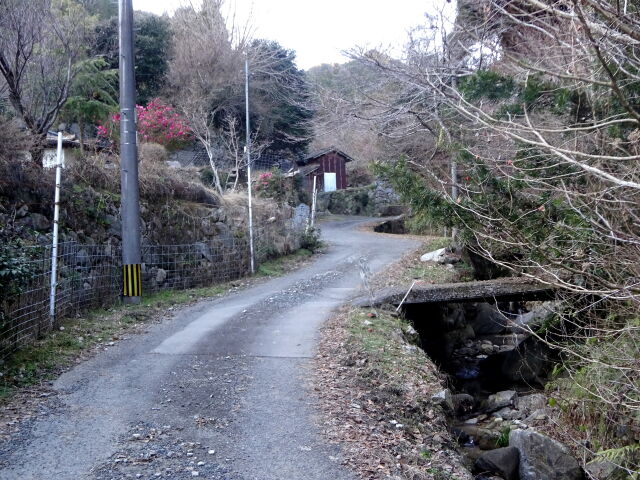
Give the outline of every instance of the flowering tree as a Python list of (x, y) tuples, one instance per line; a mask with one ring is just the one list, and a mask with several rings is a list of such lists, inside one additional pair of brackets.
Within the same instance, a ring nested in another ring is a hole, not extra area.
[[(157, 98), (152, 100), (147, 106), (136, 105), (138, 134), (141, 141), (163, 145), (167, 150), (172, 151), (179, 149), (191, 140), (191, 131), (182, 116), (175, 111), (173, 107), (167, 105)], [(98, 135), (110, 138), (114, 143), (119, 137), (120, 112), (111, 116), (110, 121), (103, 125), (98, 126)]]
[(273, 171), (260, 173), (255, 183), (255, 190), (258, 195), (265, 198), (271, 198), (282, 204), (286, 202), (293, 197), (296, 196), (293, 182), (287, 179), (277, 170), (273, 170)]

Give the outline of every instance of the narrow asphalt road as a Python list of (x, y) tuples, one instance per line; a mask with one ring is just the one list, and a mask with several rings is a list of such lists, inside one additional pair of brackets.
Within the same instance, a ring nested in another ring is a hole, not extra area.
[(122, 341), (63, 375), (54, 385), (57, 394), (42, 404), (40, 415), (9, 443), (0, 447), (0, 479), (93, 479), (158, 478), (173, 479), (200, 478), (239, 480), (338, 480), (354, 478), (341, 464), (340, 449), (325, 442), (313, 424), (313, 400), (305, 386), (310, 359), (314, 353), (318, 327), (335, 308), (362, 292), (359, 265), (363, 258), (374, 273), (415, 245), (412, 240), (360, 231), (356, 228), (366, 220), (354, 218), (322, 224), (321, 228), (329, 249), (310, 265), (298, 271), (220, 299), (200, 303), (181, 311), (172, 319), (152, 327), (149, 332)]

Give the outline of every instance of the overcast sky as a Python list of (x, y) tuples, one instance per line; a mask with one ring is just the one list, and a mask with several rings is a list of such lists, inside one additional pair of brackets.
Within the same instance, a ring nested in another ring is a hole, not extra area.
[[(298, 67), (305, 69), (323, 63), (346, 62), (341, 52), (357, 46), (376, 47), (395, 47), (397, 51), (405, 41), (410, 28), (424, 23), (424, 14), (428, 11), (434, 13), (445, 4), (450, 7), (444, 0), (243, 0), (230, 1), (235, 5), (238, 18), (245, 18), (251, 14), (256, 37), (277, 40), (283, 47), (296, 50)], [(160, 14), (166, 12), (170, 13), (181, 3), (177, 0), (133, 0), (134, 9), (149, 11)]]

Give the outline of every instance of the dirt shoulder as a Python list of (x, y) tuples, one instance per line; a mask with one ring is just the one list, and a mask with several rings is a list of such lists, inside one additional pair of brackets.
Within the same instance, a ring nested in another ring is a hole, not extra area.
[[(444, 378), (424, 352), (416, 346), (417, 334), (408, 323), (390, 311), (378, 311), (375, 315), (367, 310), (345, 306), (323, 327), (317, 356), (314, 361), (313, 389), (316, 393), (321, 412), (318, 421), (323, 432), (331, 441), (342, 445), (347, 464), (364, 479), (401, 479), (466, 480), (471, 478), (455, 448), (456, 444), (448, 431), (444, 412), (431, 402), (431, 397), (444, 388)], [(436, 283), (464, 273), (463, 269), (454, 273), (439, 265), (421, 265), (417, 257), (439, 241), (426, 238), (424, 247), (406, 256), (373, 280), (374, 288), (404, 284), (413, 280)]]

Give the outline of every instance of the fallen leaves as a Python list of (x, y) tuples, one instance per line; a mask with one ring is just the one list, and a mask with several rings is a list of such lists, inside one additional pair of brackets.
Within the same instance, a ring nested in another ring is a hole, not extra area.
[[(314, 365), (313, 390), (318, 397), (322, 413), (319, 420), (322, 432), (333, 442), (342, 444), (346, 464), (365, 479), (435, 479), (438, 472), (447, 472), (459, 480), (470, 479), (470, 474), (465, 470), (449, 436), (444, 416), (426, 401), (442, 386), (437, 369), (419, 349), (407, 350), (402, 335), (389, 335), (382, 347), (371, 352), (363, 347), (364, 338), (357, 337), (349, 327), (354, 320), (352, 311), (344, 307), (323, 329), (320, 346)], [(358, 331), (373, 335), (380, 335), (375, 324)], [(383, 313), (379, 321), (402, 322)], [(381, 364), (381, 359), (396, 355), (388, 364)]]

